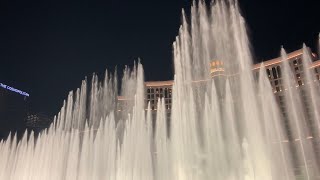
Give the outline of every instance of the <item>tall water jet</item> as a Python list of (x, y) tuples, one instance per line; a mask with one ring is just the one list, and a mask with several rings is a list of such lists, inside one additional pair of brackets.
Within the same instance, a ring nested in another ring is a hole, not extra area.
[(280, 178), (283, 179), (293, 179), (294, 174), (292, 170), (293, 169), (291, 157), (286, 155), (290, 153), (288, 143), (282, 143), (288, 138), (284, 131), (281, 121), (282, 121), (279, 109), (276, 103), (274, 95), (271, 90), (270, 92), (271, 87), (266, 75), (266, 70), (262, 62), (260, 69), (259, 86), (259, 94), (262, 114), (261, 115), (261, 119), (263, 119), (263, 124), (265, 135), (266, 133), (267, 143), (271, 146), (270, 150), (272, 161), (273, 161), (281, 166), (276, 167), (272, 167), (276, 174), (281, 175)]
[[(271, 161), (271, 151), (263, 130), (261, 112), (257, 95), (258, 91), (255, 85), (252, 74), (252, 59), (244, 21), (239, 12), (237, 3), (232, 1), (218, 1), (212, 5), (208, 12), (204, 2), (200, 1), (197, 5), (193, 4), (191, 17), (190, 28), (184, 16), (179, 36), (174, 44), (174, 58), (176, 74), (174, 88), (174, 102), (172, 121), (172, 134), (171, 141), (173, 150), (172, 155), (174, 161), (173, 168), (175, 176), (171, 179), (197, 179), (213, 177), (219, 179), (237, 178), (244, 179), (248, 178), (269, 179), (283, 178), (282, 174), (273, 172), (273, 167), (280, 167), (275, 163)], [(225, 74), (223, 78), (211, 80), (207, 65), (214, 59), (225, 65)], [(227, 151), (232, 148), (236, 151)], [(237, 121), (232, 118), (237, 116)], [(228, 108), (232, 111), (224, 111)], [(228, 143), (227, 138), (232, 143)], [(206, 83), (202, 84), (203, 79)]]
[(319, 176), (319, 163), (317, 159), (318, 154), (317, 152), (318, 146), (316, 142), (318, 139), (318, 121), (317, 119), (318, 113), (316, 100), (318, 97), (313, 80), (313, 71), (310, 71), (311, 58), (310, 57), (306, 46), (304, 44), (302, 60), (298, 61), (297, 60), (291, 61), (288, 60), (286, 53), (284, 49), (281, 50), (282, 60), (284, 88), (285, 92), (284, 95), (286, 107), (286, 112), (284, 116), (284, 120), (289, 126), (287, 129), (288, 138), (291, 145), (291, 153), (293, 157), (293, 163), (295, 167), (295, 173), (301, 176), (304, 176), (308, 179), (314, 179)]
[(283, 73), (284, 87), (287, 92), (285, 95), (286, 103), (286, 107), (289, 107), (288, 108), (287, 112), (291, 112), (293, 113), (288, 113), (289, 117), (288, 116), (290, 128), (289, 138), (290, 141), (294, 141), (292, 140), (298, 141), (298, 148), (301, 152), (301, 156), (296, 156), (295, 159), (299, 162), (296, 166), (302, 163), (308, 180), (309, 178), (310, 180), (309, 169), (307, 165), (306, 154), (306, 150), (303, 143), (303, 140), (307, 133), (303, 122), (301, 122), (305, 120), (305, 118), (302, 113), (301, 115), (299, 112), (302, 108), (301, 100), (299, 99), (296, 87), (296, 82), (291, 80), (295, 78), (294, 77), (290, 67), (286, 53), (284, 49), (282, 47), (281, 51), (281, 55), (283, 63)]
[(320, 128), (320, 116), (318, 111), (316, 110), (319, 105), (319, 100), (320, 96), (317, 85), (317, 84), (313, 83), (316, 82), (314, 70), (309, 68), (312, 67), (312, 60), (310, 51), (307, 46), (303, 43), (303, 66), (304, 82), (305, 88), (302, 90), (306, 91), (310, 91), (310, 94), (306, 93), (310, 96), (306, 99), (310, 104), (310, 110), (306, 113), (309, 113), (311, 126), (310, 128), (317, 128), (311, 130), (311, 135), (317, 137), (319, 136)]

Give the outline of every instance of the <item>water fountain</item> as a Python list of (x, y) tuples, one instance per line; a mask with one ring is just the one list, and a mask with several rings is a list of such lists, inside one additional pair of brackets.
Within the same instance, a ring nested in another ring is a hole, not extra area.
[[(70, 93), (60, 112), (55, 118), (54, 123), (35, 140), (33, 134), (25, 134), (22, 140), (18, 141), (14, 135), (6, 141), (0, 141), (0, 179), (21, 180), (54, 180), (61, 179), (72, 180), (103, 179), (158, 180), (167, 179), (182, 180), (193, 179), (249, 180), (294, 179), (296, 175), (308, 179), (319, 179), (319, 165), (315, 158), (317, 154), (315, 150), (319, 148), (317, 143), (312, 143), (307, 137), (312, 136), (316, 138), (318, 130), (309, 130), (306, 122), (310, 114), (312, 123), (319, 124), (319, 94), (311, 74), (306, 70), (304, 92), (310, 99), (309, 112), (302, 111), (304, 105), (298, 89), (292, 80), (292, 74), (284, 50), (282, 50), (286, 99), (288, 111), (293, 112), (287, 119), (290, 125), (292, 134), (288, 136), (282, 122), (282, 117), (263, 66), (260, 69), (260, 79), (254, 79), (252, 72), (252, 56), (250, 51), (245, 22), (239, 11), (237, 1), (231, 0), (218, 0), (208, 8), (202, 0), (192, 5), (190, 20), (182, 11), (182, 25), (173, 46), (175, 73), (173, 91), (173, 103), (171, 115), (170, 137), (167, 136), (167, 122), (164, 101), (160, 100), (158, 104), (155, 129), (152, 128), (152, 119), (150, 105), (145, 105), (143, 69), (139, 62), (132, 70), (125, 69), (121, 87), (120, 95), (126, 98), (127, 104), (124, 110), (118, 112), (117, 93), (118, 79), (107, 72), (103, 82), (99, 82), (98, 77), (94, 75), (90, 85), (85, 79), (80, 88)], [(211, 80), (209, 64), (214, 58), (225, 63), (224, 75)], [(304, 68), (311, 62), (310, 54), (304, 46)]]

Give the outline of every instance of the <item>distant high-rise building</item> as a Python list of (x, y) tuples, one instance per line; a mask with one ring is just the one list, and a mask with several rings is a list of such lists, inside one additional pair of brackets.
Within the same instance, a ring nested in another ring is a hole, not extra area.
[(37, 113), (35, 114), (29, 114), (27, 117), (26, 121), (26, 125), (29, 130), (32, 130), (37, 133), (44, 129), (48, 128), (52, 122), (52, 118), (43, 113)]
[(16, 132), (19, 134), (18, 135), (23, 133), (24, 132), (26, 128), (25, 121), (27, 113), (27, 102), (29, 95), (28, 93), (22, 91), (7, 85), (0, 83), (0, 139), (6, 138), (9, 134), (11, 132)]

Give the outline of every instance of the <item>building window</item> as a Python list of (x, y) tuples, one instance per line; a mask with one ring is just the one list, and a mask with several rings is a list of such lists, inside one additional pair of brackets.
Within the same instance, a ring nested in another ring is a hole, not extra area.
[(150, 89), (147, 89), (147, 93), (150, 93)]
[(268, 77), (271, 78), (271, 74), (269, 69), (266, 69)]
[(299, 87), (300, 86), (302, 86), (302, 81), (300, 79), (298, 82)]
[(297, 65), (297, 60), (294, 60), (293, 63), (295, 65)]
[(299, 67), (295, 67), (295, 71), (298, 71), (299, 69)]
[(277, 79), (277, 73), (275, 67), (272, 68), (273, 78), (276, 79)]
[(280, 66), (277, 66), (278, 77), (280, 78), (281, 76), (281, 70)]
[(151, 93), (154, 93), (154, 89), (151, 89)]

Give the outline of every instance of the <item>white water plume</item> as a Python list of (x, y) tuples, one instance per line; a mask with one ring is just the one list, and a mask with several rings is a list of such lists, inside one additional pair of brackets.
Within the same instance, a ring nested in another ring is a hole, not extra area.
[[(273, 93), (263, 65), (261, 66), (259, 79), (254, 79), (252, 69), (253, 62), (245, 22), (239, 11), (237, 0), (217, 0), (208, 7), (203, 1), (192, 3), (190, 20), (182, 11), (182, 25), (173, 47), (175, 72), (171, 113), (169, 130), (167, 115), (169, 110), (165, 109), (165, 102), (162, 98), (158, 102), (155, 130), (153, 128), (150, 104), (145, 104), (145, 90), (142, 64), (138, 63), (132, 70), (126, 68), (122, 79), (120, 96), (118, 96), (118, 81), (116, 76), (109, 76), (107, 71), (103, 82), (99, 83), (98, 77), (94, 75), (89, 88), (87, 79), (83, 81), (80, 89), (70, 93), (60, 112), (55, 118), (54, 123), (36, 139), (33, 134), (25, 134), (19, 142), (15, 136), (0, 142), (0, 179), (13, 180), (85, 180), (89, 179), (98, 180), (104, 179), (113, 180), (189, 180), (217, 179), (222, 180), (290, 180), (300, 176), (307, 179), (319, 179), (319, 163), (316, 159), (318, 144), (306, 138), (312, 135), (316, 140), (319, 130), (319, 87), (313, 84), (313, 75), (307, 68), (311, 62), (310, 53), (304, 49), (304, 69), (306, 79), (304, 92), (310, 99), (308, 105), (310, 112), (302, 111), (303, 105), (301, 97), (297, 88), (284, 50), (282, 50), (283, 68), (283, 79), (286, 93), (285, 98), (289, 114), (287, 118), (291, 134), (287, 133), (282, 115)], [(218, 72), (224, 72), (217, 77), (210, 67), (211, 61), (218, 61), (221, 66)], [(317, 124), (316, 129), (308, 129), (308, 112), (313, 124)]]

